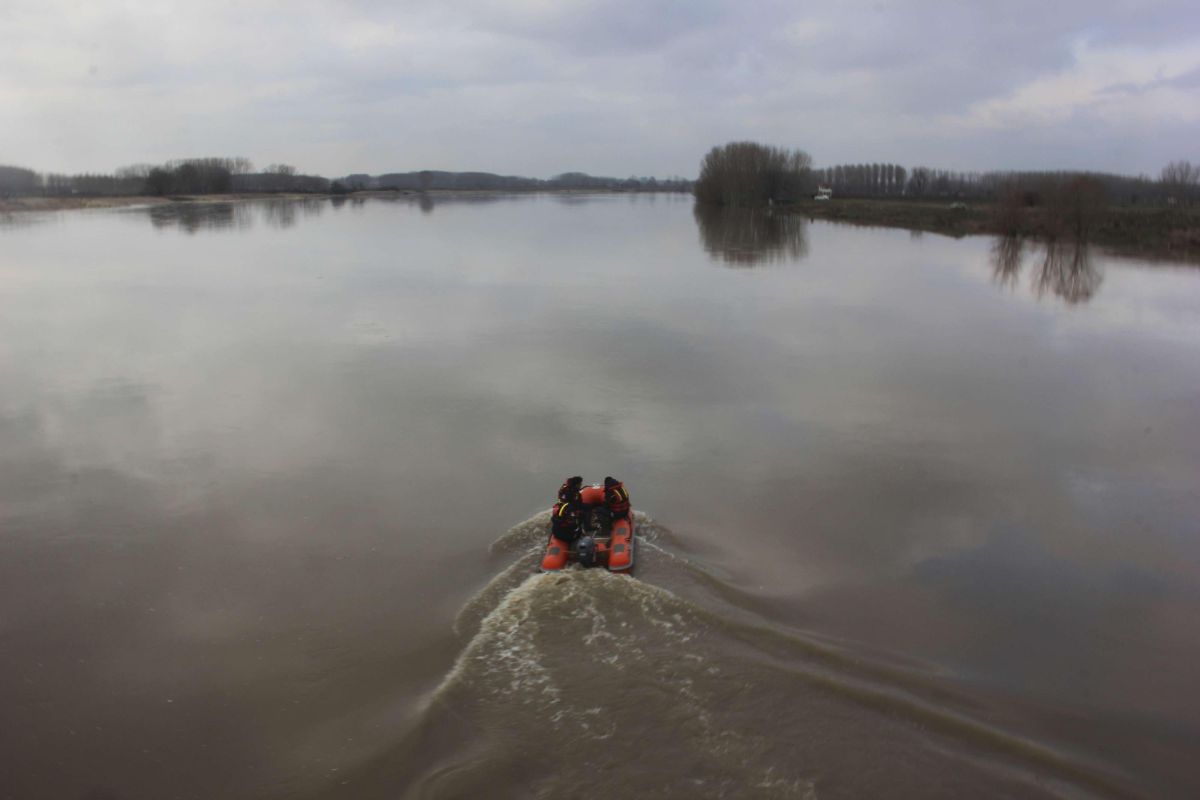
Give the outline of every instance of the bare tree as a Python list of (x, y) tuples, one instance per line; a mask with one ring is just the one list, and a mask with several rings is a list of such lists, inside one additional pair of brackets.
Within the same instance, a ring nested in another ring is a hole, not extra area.
[(752, 142), (733, 142), (720, 147), (714, 147), (702, 161), (700, 175), (695, 186), (695, 195), (700, 202), (715, 205), (743, 206), (748, 207), (766, 205), (773, 202), (794, 202), (811, 193), (812, 185), (811, 157), (804, 151), (771, 147)]
[(1200, 182), (1200, 165), (1194, 165), (1185, 159), (1171, 162), (1162, 169), (1160, 177), (1161, 182), (1173, 187), (1186, 188), (1194, 186)]
[(39, 187), (39, 176), (32, 170), (20, 167), (0, 165), (0, 196), (9, 195), (22, 195), (34, 193)]
[(1044, 191), (1045, 202), (1050, 224), (1055, 234), (1064, 234), (1079, 242), (1086, 242), (1108, 208), (1108, 198), (1103, 186), (1098, 180), (1086, 175), (1077, 175), (1064, 180), (1051, 182)]
[(127, 179), (134, 179), (145, 180), (154, 168), (153, 164), (134, 164), (118, 168), (115, 172), (116, 178)]
[(1001, 192), (993, 211), (993, 221), (998, 231), (1005, 236), (1015, 236), (1021, 234), (1025, 228), (1027, 215), (1023, 195), (1016, 186), (1010, 186)]
[(912, 170), (908, 185), (910, 194), (917, 196), (922, 196), (926, 194), (930, 187), (932, 179), (931, 170), (925, 167), (916, 167)]
[(1168, 192), (1168, 202), (1174, 202), (1178, 199), (1189, 203), (1194, 200), (1198, 193), (1197, 188), (1200, 184), (1200, 165), (1195, 165), (1186, 160), (1177, 160), (1170, 163), (1163, 168), (1160, 177), (1160, 183)]
[(155, 167), (148, 173), (145, 184), (145, 192), (150, 195), (157, 196), (162, 196), (171, 193), (173, 182), (173, 176), (172, 171), (162, 167)]

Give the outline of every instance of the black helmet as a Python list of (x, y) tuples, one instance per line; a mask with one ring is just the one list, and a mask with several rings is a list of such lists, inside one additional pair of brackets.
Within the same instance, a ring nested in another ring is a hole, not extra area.
[(616, 479), (610, 476), (606, 476), (604, 480), (604, 485), (606, 489), (614, 486), (620, 483)]

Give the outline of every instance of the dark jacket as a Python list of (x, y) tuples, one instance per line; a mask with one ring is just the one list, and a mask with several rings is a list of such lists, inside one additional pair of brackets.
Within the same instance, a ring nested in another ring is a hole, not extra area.
[(551, 533), (557, 538), (568, 543), (574, 542), (580, 536), (580, 522), (579, 518), (580, 508), (578, 504), (561, 502), (555, 504), (552, 509), (551, 520)]
[(566, 502), (574, 502), (578, 499), (582, 485), (582, 476), (575, 476), (565, 480), (558, 490), (557, 496), (559, 501)]
[(622, 483), (618, 481), (606, 481), (605, 490), (605, 498), (606, 504), (614, 519), (627, 517), (630, 510), (629, 496)]

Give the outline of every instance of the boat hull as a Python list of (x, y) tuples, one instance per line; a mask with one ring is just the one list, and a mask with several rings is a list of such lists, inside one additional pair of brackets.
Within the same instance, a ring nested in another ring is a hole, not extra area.
[[(606, 516), (597, 524), (596, 517), (605, 515), (604, 489), (600, 486), (588, 486), (581, 489), (581, 501), (592, 525), (586, 526), (584, 535), (594, 540), (595, 551), (594, 565), (606, 567), (609, 571), (627, 573), (631, 572), (634, 564), (636, 528), (632, 518), (632, 512), (624, 517), (608, 521)], [(569, 543), (555, 536), (551, 532), (539, 567), (542, 572), (554, 572), (563, 570), (571, 563), (580, 560), (576, 543)]]

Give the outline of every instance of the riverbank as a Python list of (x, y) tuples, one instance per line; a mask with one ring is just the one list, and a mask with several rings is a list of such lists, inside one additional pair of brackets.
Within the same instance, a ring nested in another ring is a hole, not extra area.
[[(996, 222), (995, 203), (972, 203), (930, 202), (914, 200), (834, 199), (827, 201), (807, 200), (784, 208), (811, 218), (875, 227), (894, 227), (958, 237), (973, 235), (1001, 235), (1005, 233)], [(1088, 241), (1119, 254), (1145, 258), (1200, 263), (1200, 208), (1138, 207), (1112, 207), (1097, 216)], [(1032, 238), (1051, 239), (1051, 226), (1046, 214), (1038, 209), (1028, 209), (1021, 224), (1020, 235)]]
[(0, 198), (0, 213), (41, 212), (169, 204), (174, 203), (223, 203), (256, 200), (305, 200), (339, 198), (385, 198), (428, 196), (434, 199), (441, 197), (474, 197), (548, 193), (566, 195), (606, 193), (622, 194), (651, 193), (612, 189), (542, 189), (525, 190), (507, 189), (435, 189), (424, 192), (407, 189), (387, 189), (365, 190), (346, 193), (230, 193), (226, 194), (155, 196), (139, 195), (111, 196), (39, 196)]
[[(1001, 235), (1005, 233), (997, 223), (994, 203), (955, 203), (943, 201), (860, 199), (837, 198), (829, 201), (808, 200), (782, 207), (786, 211), (818, 219), (872, 227), (892, 227), (959, 237), (974, 235)], [(1200, 208), (1138, 207), (1112, 207), (1096, 217), (1089, 242), (1114, 252), (1140, 258), (1200, 263)], [(189, 203), (198, 204), (266, 200), (311, 200), (315, 199), (414, 196), (420, 193), (408, 190), (375, 190), (336, 195), (324, 193), (248, 193), (190, 196), (125, 196), (0, 198), (0, 214)], [(1051, 238), (1052, 228), (1046, 214), (1038, 209), (1026, 209), (1019, 235), (1037, 239)], [(513, 194), (510, 190), (435, 190), (427, 193), (429, 197), (474, 196)], [(596, 193), (592, 190), (557, 190), (556, 194)]]
[(112, 208), (186, 203), (197, 204), (225, 203), (268, 199), (281, 200), (325, 199), (338, 196), (326, 193), (235, 193), (237, 194), (170, 196), (128, 195), (120, 196), (89, 196), (0, 198), (0, 213), (47, 212), (70, 210)]
[(137, 196), (54, 197), (45, 197), (35, 196), (30, 197), (0, 198), (0, 213), (41, 212), (83, 209), (124, 207), (134, 205), (152, 205), (170, 202), (166, 197)]

